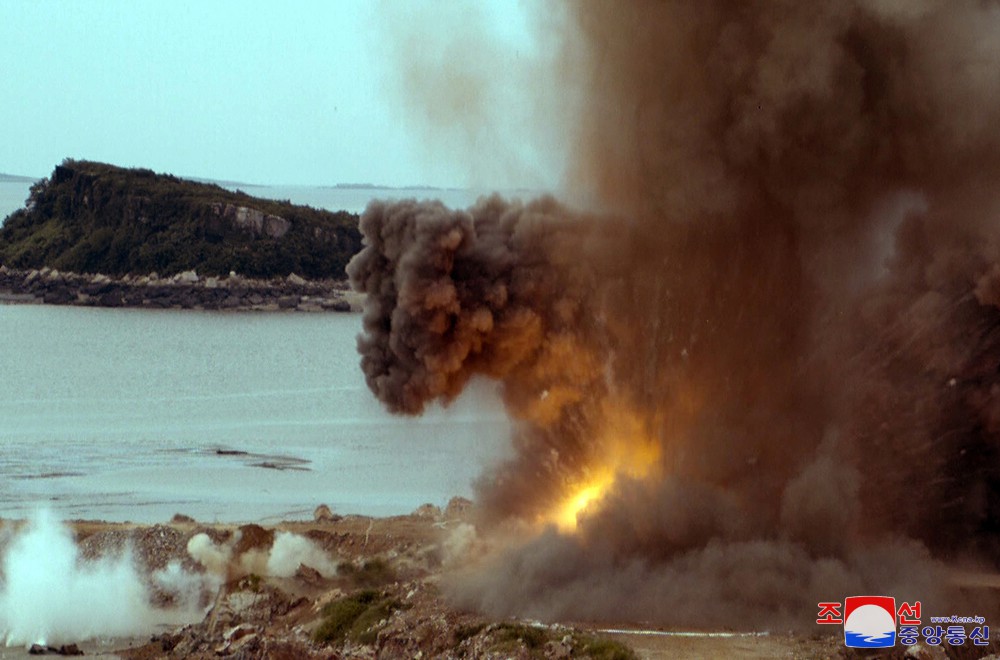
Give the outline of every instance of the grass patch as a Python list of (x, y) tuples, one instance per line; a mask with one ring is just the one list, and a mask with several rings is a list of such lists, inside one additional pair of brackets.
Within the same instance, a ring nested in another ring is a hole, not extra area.
[(330, 603), (323, 610), (324, 620), (314, 633), (314, 640), (319, 643), (324, 643), (341, 640), (345, 637), (357, 619), (367, 610), (369, 605), (357, 596), (352, 596)]
[(571, 657), (588, 658), (595, 660), (638, 660), (636, 653), (630, 648), (624, 644), (614, 640), (589, 636), (573, 635)]
[(375, 591), (365, 590), (327, 604), (322, 610), (323, 620), (313, 635), (314, 641), (321, 644), (349, 639), (353, 641), (368, 644), (375, 642), (382, 621), (389, 618), (394, 611), (402, 607), (398, 600), (384, 597)]
[(370, 605), (355, 621), (348, 636), (361, 643), (368, 644), (374, 643), (381, 628), (381, 623), (389, 618), (393, 612), (400, 608), (400, 603), (393, 599), (383, 599)]
[(482, 622), (477, 624), (464, 625), (457, 627), (454, 632), (455, 641), (455, 645), (459, 645), (466, 640), (476, 636), (485, 628), (487, 624)]
[(488, 650), (499, 653), (516, 653), (522, 646), (527, 649), (530, 657), (535, 658), (540, 658), (544, 656), (544, 646), (550, 638), (547, 630), (522, 624), (510, 623), (502, 623), (497, 625), (491, 633), (493, 638)]
[(497, 638), (501, 641), (513, 641), (518, 640), (524, 643), (528, 649), (534, 649), (542, 647), (549, 638), (547, 630), (521, 624), (503, 623), (497, 627)]
[(549, 629), (509, 622), (498, 624), (489, 628), (482, 624), (461, 627), (455, 630), (456, 646), (486, 630), (491, 639), (488, 650), (495, 653), (506, 654), (517, 654), (523, 649), (527, 651), (530, 658), (543, 658), (548, 643), (561, 638), (564, 644), (568, 644), (569, 657), (594, 660), (638, 660), (638, 656), (626, 645), (615, 640), (577, 633), (573, 633), (568, 639), (564, 637), (555, 637)]

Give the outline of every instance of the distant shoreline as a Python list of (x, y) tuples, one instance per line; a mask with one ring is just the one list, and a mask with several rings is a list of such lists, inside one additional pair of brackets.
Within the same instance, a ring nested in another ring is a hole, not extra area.
[(33, 177), (0, 173), (0, 183), (33, 183), (46, 177)]
[(155, 273), (149, 275), (114, 277), (104, 275), (61, 272), (50, 268), (23, 270), (0, 266), (0, 304), (44, 304), (118, 308), (179, 309), (272, 312), (285, 311), (312, 312), (359, 312), (363, 304), (363, 296), (352, 291), (345, 280), (308, 280), (293, 274), (286, 278), (264, 279), (250, 279), (233, 273), (224, 278), (199, 276), (195, 271), (186, 271), (173, 276), (161, 278)]

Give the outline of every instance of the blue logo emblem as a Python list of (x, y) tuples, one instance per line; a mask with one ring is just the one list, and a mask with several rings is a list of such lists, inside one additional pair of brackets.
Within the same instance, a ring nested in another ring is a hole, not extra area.
[(894, 647), (896, 640), (896, 618), (895, 601), (893, 597), (877, 596), (846, 597), (844, 604), (844, 625), (845, 645), (854, 648), (881, 648)]

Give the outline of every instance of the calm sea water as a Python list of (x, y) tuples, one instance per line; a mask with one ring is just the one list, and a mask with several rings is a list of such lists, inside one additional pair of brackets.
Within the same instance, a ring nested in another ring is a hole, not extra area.
[[(396, 418), (385, 413), (365, 388), (354, 346), (361, 320), (358, 315), (237, 314), (0, 305), (0, 517), (21, 517), (44, 505), (67, 517), (155, 522), (181, 512), (205, 520), (235, 521), (308, 516), (321, 501), (340, 511), (378, 515), (407, 513), (426, 501), (441, 505), (454, 495), (470, 496), (472, 479), (506, 452), (510, 428), (494, 393), (486, 383), (474, 388), (445, 412), (437, 408), (421, 418)], [(294, 186), (246, 186), (248, 194), (334, 210), (362, 211), (371, 199), (435, 198), (454, 208), (466, 208), (487, 191), (456, 189), (364, 189)], [(0, 182), (0, 220), (23, 205), (31, 183)], [(507, 196), (528, 197), (523, 190)]]
[(28, 196), (31, 183), (23, 182), (16, 182), (0, 181), (0, 222), (4, 219), (11, 213), (19, 208), (23, 207)]
[(365, 387), (354, 347), (361, 317), (351, 314), (264, 314), (100, 309), (0, 304), (0, 517), (20, 517), (43, 505), (66, 517), (155, 522), (181, 512), (205, 521), (238, 521), (308, 516), (321, 501), (340, 512), (386, 515), (410, 512), (424, 501), (442, 505), (453, 495), (471, 495), (471, 480), (508, 450), (509, 425), (490, 383), (479, 383), (446, 411), (437, 407), (418, 419), (386, 414)]

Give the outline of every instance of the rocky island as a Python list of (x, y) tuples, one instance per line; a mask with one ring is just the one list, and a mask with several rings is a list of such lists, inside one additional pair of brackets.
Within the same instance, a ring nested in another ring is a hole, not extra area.
[(51, 176), (32, 185), (26, 206), (7, 217), (0, 229), (0, 301), (166, 308), (325, 311), (348, 311), (352, 306), (343, 271), (348, 261), (362, 247), (356, 213), (332, 212), (280, 201), (257, 198), (213, 184), (187, 180), (142, 169), (128, 169), (95, 162), (67, 160), (55, 168)]

